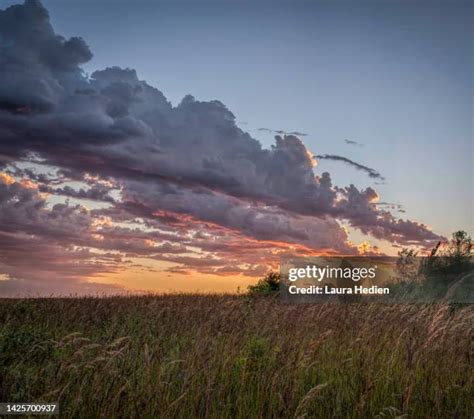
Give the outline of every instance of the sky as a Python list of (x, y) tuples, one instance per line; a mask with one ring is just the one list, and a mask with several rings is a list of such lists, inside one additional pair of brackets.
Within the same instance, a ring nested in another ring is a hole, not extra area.
[[(425, 249), (460, 228), (473, 234), (473, 3), (469, 1), (317, 1), (267, 2), (227, 1), (213, 2), (44, 0), (42, 4), (32, 1), (3, 13), (0, 28), (1, 59), (6, 64), (0, 72), (0, 152), (3, 156), (4, 203), (0, 208), (3, 224), (0, 247), (0, 293), (116, 291), (120, 289), (224, 291), (246, 286), (276, 264), (282, 254), (377, 252), (394, 253), (403, 245)], [(25, 197), (25, 215), (37, 207), (34, 225), (19, 219), (12, 224), (11, 202)], [(50, 221), (61, 219), (66, 226), (79, 216), (83, 227), (73, 238)], [(43, 257), (44, 249), (27, 253), (26, 246), (33, 241), (49, 244), (51, 260)], [(137, 72), (114, 69), (99, 73), (93, 72), (116, 66)], [(3, 10), (18, 1), (1, 1)]]

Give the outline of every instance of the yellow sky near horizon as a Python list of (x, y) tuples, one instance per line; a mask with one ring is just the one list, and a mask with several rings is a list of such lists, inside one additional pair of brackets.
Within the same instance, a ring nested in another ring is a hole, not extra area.
[(199, 273), (193, 273), (186, 275), (164, 272), (166, 271), (150, 271), (139, 269), (129, 269), (122, 272), (104, 274), (90, 280), (101, 283), (116, 285), (123, 288), (127, 291), (134, 292), (170, 293), (174, 292), (221, 293), (237, 293), (239, 290), (246, 291), (247, 287), (257, 282), (258, 278), (241, 275), (211, 275)]

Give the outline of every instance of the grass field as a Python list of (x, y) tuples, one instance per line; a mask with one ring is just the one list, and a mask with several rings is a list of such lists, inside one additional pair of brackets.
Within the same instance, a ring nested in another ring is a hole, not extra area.
[(438, 418), (472, 417), (474, 413), (474, 371), (473, 366), (474, 306), (452, 308), (446, 305), (348, 305), (338, 304), (284, 305), (277, 298), (221, 295), (170, 295), (141, 297), (0, 300), (0, 394), (3, 402), (59, 401), (62, 416), (87, 417), (199, 417), (222, 418), (291, 417), (383, 417)]

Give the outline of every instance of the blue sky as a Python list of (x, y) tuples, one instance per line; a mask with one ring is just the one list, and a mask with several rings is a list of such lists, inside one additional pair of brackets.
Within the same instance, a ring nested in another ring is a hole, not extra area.
[[(234, 113), (243, 129), (252, 130), (261, 127), (306, 132), (305, 143), (316, 154), (328, 153), (342, 155), (378, 170), (387, 178), (387, 185), (376, 185), (382, 200), (403, 204), (409, 217), (426, 223), (445, 236), (460, 227), (473, 233), (473, 75), (473, 3), (457, 1), (302, 2), (251, 2), (241, 1), (201, 2), (123, 1), (68, 1), (44, 0), (56, 31), (66, 36), (80, 35), (86, 40), (94, 54), (94, 59), (84, 67), (88, 72), (113, 65), (135, 68), (141, 78), (158, 88), (176, 105), (186, 93), (200, 100), (219, 99)], [(336, 184), (344, 185), (354, 182), (358, 188), (374, 184), (366, 175), (338, 162), (320, 161), (316, 172), (329, 170)], [(265, 132), (249, 131), (268, 147), (273, 141), (273, 135)], [(354, 147), (343, 143), (346, 138), (363, 143), (365, 147)]]

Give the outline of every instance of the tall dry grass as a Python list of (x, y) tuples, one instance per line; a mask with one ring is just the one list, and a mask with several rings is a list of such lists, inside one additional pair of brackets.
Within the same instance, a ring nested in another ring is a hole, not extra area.
[(474, 307), (454, 307), (446, 305), (348, 305), (339, 304), (286, 305), (271, 297), (250, 298), (246, 296), (204, 295), (170, 295), (168, 296), (16, 300), (2, 300), (0, 306), (0, 395), (2, 400), (13, 402), (59, 401), (62, 416), (82, 417), (243, 418), (289, 417), (395, 417), (430, 418), (473, 417), (474, 411), (473, 337)]

